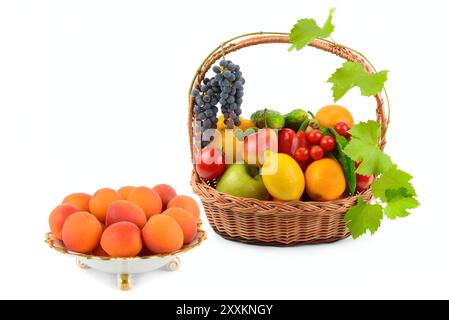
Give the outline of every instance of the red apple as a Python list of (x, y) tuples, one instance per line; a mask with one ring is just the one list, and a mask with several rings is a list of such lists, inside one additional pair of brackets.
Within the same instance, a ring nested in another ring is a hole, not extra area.
[(218, 148), (212, 147), (205, 147), (202, 151), (196, 160), (196, 170), (199, 176), (204, 179), (209, 180), (217, 178), (221, 176), (227, 167), (225, 163), (225, 159), (224, 155)]
[(261, 167), (264, 162), (264, 155), (265, 151), (269, 150), (273, 152), (278, 152), (278, 140), (277, 135), (275, 131), (268, 128), (261, 129), (256, 133), (254, 133), (246, 137), (244, 141), (243, 153), (245, 162), (249, 165), (255, 167)]

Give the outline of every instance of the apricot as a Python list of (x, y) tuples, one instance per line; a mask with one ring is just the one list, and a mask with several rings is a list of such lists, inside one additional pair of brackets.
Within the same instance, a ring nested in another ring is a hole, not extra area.
[(164, 211), (167, 207), (168, 202), (177, 195), (177, 194), (174, 188), (173, 189), (170, 185), (164, 184), (158, 184), (152, 189), (154, 190), (158, 193), (161, 198)]
[(146, 216), (142, 209), (136, 204), (130, 201), (126, 200), (118, 200), (112, 203), (111, 203), (107, 211), (106, 220), (106, 226), (109, 226), (113, 224), (118, 222), (125, 221), (131, 222), (137, 225), (140, 229), (144, 227), (147, 221)]
[(97, 247), (101, 237), (102, 231), (101, 223), (98, 220), (93, 214), (85, 211), (81, 211), (71, 214), (66, 220), (62, 229), (62, 239), (67, 248), (72, 251), (82, 253), (88, 253)]
[(160, 214), (162, 211), (162, 201), (158, 193), (150, 188), (144, 187), (137, 187), (130, 193), (127, 200), (131, 201), (141, 207), (145, 214), (147, 219), (156, 214)]
[(63, 203), (67, 203), (72, 204), (79, 208), (79, 211), (89, 211), (89, 202), (91, 197), (89, 194), (83, 193), (72, 193), (64, 198), (62, 202)]
[(123, 199), (119, 193), (112, 189), (108, 188), (104, 188), (97, 191), (91, 198), (89, 202), (89, 211), (94, 215), (102, 222), (104, 222), (106, 218), (107, 210), (110, 204), (115, 201)]
[(69, 216), (76, 212), (81, 211), (77, 206), (67, 203), (66, 204), (62, 204), (53, 209), (49, 217), (49, 223), (50, 229), (52, 233), (57, 239), (62, 240), (62, 230), (64, 223)]
[(181, 228), (183, 232), (184, 238), (184, 244), (190, 243), (195, 237), (197, 233), (197, 222), (193, 216), (190, 212), (181, 208), (173, 207), (166, 210), (163, 214), (171, 217), (178, 223)]
[(182, 247), (184, 240), (183, 231), (175, 219), (167, 215), (159, 214), (151, 217), (145, 226), (142, 230), (142, 236), (145, 246), (152, 252), (157, 254), (170, 253), (178, 250)]
[(127, 221), (122, 221), (108, 226), (101, 237), (101, 246), (107, 254), (108, 254), (112, 257), (133, 257), (137, 256), (142, 249), (142, 242), (140, 230), (135, 224)]
[(129, 195), (136, 187), (132, 186), (125, 186), (123, 187), (119, 188), (117, 192), (121, 195), (123, 199), (127, 200), (127, 199)]
[(109, 257), (109, 256), (105, 250), (104, 252), (104, 249), (100, 246), (102, 245), (98, 245), (92, 252), (92, 255), (102, 257)]
[(188, 196), (182, 195), (174, 197), (169, 203), (168, 202), (167, 208), (177, 207), (182, 208), (187, 210), (192, 214), (196, 221), (198, 221), (200, 216), (200, 210), (198, 205), (196, 201), (192, 198)]

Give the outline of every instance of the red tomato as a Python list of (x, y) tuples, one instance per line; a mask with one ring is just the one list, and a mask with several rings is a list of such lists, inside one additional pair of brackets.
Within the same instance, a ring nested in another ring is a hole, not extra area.
[(323, 135), (321, 131), (317, 129), (312, 129), (307, 135), (307, 140), (310, 144), (315, 145), (319, 144), (323, 136)]
[(293, 158), (299, 163), (308, 161), (310, 157), (310, 151), (309, 149), (304, 147), (299, 147), (294, 154)]
[(312, 159), (318, 161), (316, 160), (321, 160), (324, 156), (324, 151), (322, 147), (317, 145), (311, 148), (310, 154)]
[(209, 180), (217, 178), (221, 176), (226, 169), (225, 159), (224, 155), (218, 148), (206, 147), (202, 151), (198, 157), (196, 163), (196, 170), (200, 177), (204, 179)]
[(333, 137), (329, 136), (325, 136), (321, 139), (320, 144), (321, 148), (322, 147), (324, 151), (331, 151), (334, 149), (335, 145), (335, 140)]
[(338, 134), (344, 136), (344, 137), (348, 137), (348, 132), (350, 129), (350, 127), (344, 122), (339, 122), (335, 125), (335, 129)]
[(356, 177), (356, 190), (359, 192), (361, 192), (366, 190), (370, 187), (374, 180), (374, 176), (373, 175), (369, 176), (366, 176), (357, 174)]

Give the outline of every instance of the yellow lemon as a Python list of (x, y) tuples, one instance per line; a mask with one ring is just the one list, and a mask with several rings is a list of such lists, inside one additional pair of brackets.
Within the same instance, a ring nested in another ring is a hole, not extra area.
[(268, 151), (265, 154), (265, 162), (261, 170), (262, 178), (266, 188), (271, 195), (278, 200), (283, 201), (295, 201), (300, 199), (304, 191), (305, 183), (304, 175), (298, 163), (291, 157), (289, 155), (276, 153)]

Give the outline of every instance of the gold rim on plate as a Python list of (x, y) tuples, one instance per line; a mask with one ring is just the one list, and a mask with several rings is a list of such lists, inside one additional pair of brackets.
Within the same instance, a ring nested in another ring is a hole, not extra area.
[(99, 260), (110, 261), (108, 260), (121, 261), (146, 260), (161, 258), (169, 256), (174, 256), (188, 251), (200, 245), (207, 238), (207, 234), (204, 230), (198, 229), (196, 237), (189, 243), (185, 245), (180, 249), (174, 252), (166, 254), (158, 254), (147, 256), (140, 256), (136, 257), (124, 258), (104, 257), (85, 254), (79, 253), (71, 251), (66, 247), (62, 241), (58, 239), (50, 232), (46, 233), (45, 243), (47, 243), (50, 248), (64, 254), (81, 258), (86, 259)]

